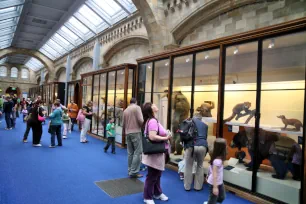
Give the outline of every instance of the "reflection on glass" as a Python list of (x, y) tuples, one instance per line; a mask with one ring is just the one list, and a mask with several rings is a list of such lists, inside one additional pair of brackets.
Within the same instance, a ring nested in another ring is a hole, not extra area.
[(88, 76), (90, 77), (84, 77), (83, 79), (82, 86), (83, 90), (82, 97), (82, 104), (83, 106), (87, 104), (88, 101), (91, 101), (91, 97), (92, 81), (92, 76)]
[(148, 63), (146, 64), (141, 64), (139, 68), (139, 73), (138, 92), (138, 100), (140, 104), (143, 104), (144, 102), (151, 101), (151, 97), (152, 79), (152, 67), (153, 67), (152, 63)]
[(167, 58), (166, 60), (158, 61), (154, 63), (154, 78), (153, 99), (153, 103), (156, 104), (159, 109), (157, 117), (160, 123), (166, 128), (167, 126), (168, 106), (168, 93), (169, 73), (169, 61)]
[(100, 118), (98, 126), (98, 135), (100, 136), (104, 136), (104, 129), (106, 117), (105, 105), (106, 101), (105, 102), (106, 98), (106, 74), (101, 74), (100, 79), (100, 87), (99, 104), (99, 112)]
[(98, 134), (98, 129), (97, 129), (99, 121), (99, 109), (98, 105), (99, 101), (99, 84), (100, 78), (99, 80), (99, 75), (94, 75), (94, 79), (93, 96), (93, 112), (92, 123), (92, 127), (91, 132), (95, 134)]
[[(261, 165), (260, 170), (257, 174), (257, 192), (268, 196), (286, 203), (300, 203), (299, 198), (301, 183), (301, 169), (303, 124), (305, 85), (305, 70), (306, 36), (306, 32), (294, 34), (268, 39), (263, 42), (262, 82), (261, 99), (261, 106), (260, 131), (258, 148), (259, 150), (258, 155)], [(270, 147), (268, 155), (264, 151), (262, 141), (267, 141), (264, 143)]]
[(134, 71), (133, 69), (129, 69), (128, 83), (127, 94), (127, 107), (130, 103), (130, 99), (132, 98), (133, 94), (133, 90), (134, 86), (133, 88), (134, 80)]
[(107, 119), (106, 117), (107, 122), (107, 124), (110, 118), (114, 118), (114, 112), (115, 100), (114, 102), (115, 96), (115, 85), (116, 71), (113, 71), (108, 73), (109, 77), (108, 82), (108, 90), (107, 95), (108, 99), (107, 104)]
[(122, 134), (123, 116), (124, 100), (124, 88), (125, 74), (125, 70), (119, 70), (117, 71), (116, 88), (115, 107), (114, 108), (115, 121), (116, 131), (116, 142), (122, 143)]
[(257, 58), (258, 42), (251, 42), (253, 43), (242, 44), (226, 48), (225, 90), (224, 97), (224, 120), (225, 124), (223, 130), (223, 136), (227, 141), (227, 150), (228, 148), (227, 160), (239, 159), (239, 161), (235, 166), (241, 169), (239, 177), (234, 172), (227, 170), (224, 171), (224, 180), (231, 183), (245, 188), (251, 190), (252, 173), (253, 163), (251, 160), (254, 146), (252, 142), (254, 139), (255, 118), (254, 117), (256, 105), (256, 93), (257, 71)]
[(170, 160), (176, 163), (182, 160), (183, 147), (180, 143), (180, 135), (176, 132), (179, 128), (179, 124), (190, 116), (190, 103), (191, 99), (192, 79), (192, 62), (193, 60), (192, 55), (185, 55), (187, 56), (178, 57), (174, 59), (173, 76), (173, 90), (171, 108), (172, 119), (171, 122), (171, 128), (173, 135), (171, 142), (171, 153)]
[[(196, 56), (195, 81), (194, 104), (194, 114), (198, 114), (202, 116), (202, 121), (208, 125), (208, 135), (207, 140), (210, 147), (213, 145), (213, 141), (215, 140), (216, 136), (217, 109), (218, 105), (218, 97), (219, 63), (219, 49), (197, 53)], [(209, 160), (208, 155), (205, 159), (206, 164)]]

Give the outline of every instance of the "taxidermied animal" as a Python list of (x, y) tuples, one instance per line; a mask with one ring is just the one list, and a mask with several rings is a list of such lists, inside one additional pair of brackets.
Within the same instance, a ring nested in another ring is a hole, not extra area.
[(214, 109), (215, 105), (214, 106), (214, 102), (211, 102), (211, 104), (207, 103), (204, 102), (201, 106), (196, 109), (202, 117), (212, 117), (211, 110)]
[(281, 116), (277, 116), (277, 118), (280, 118), (285, 125), (286, 126), (282, 129), (286, 130), (288, 125), (294, 126), (296, 131), (300, 131), (302, 126), (303, 126), (302, 122), (296, 119), (285, 119), (287, 118), (283, 115), (279, 115)]
[[(290, 159), (289, 158), (292, 150), (292, 146), (296, 143), (293, 139), (288, 137), (279, 135), (278, 133), (270, 132), (260, 129), (259, 133), (259, 137), (258, 150), (257, 148), (258, 155), (257, 170), (260, 166), (260, 165), (264, 159), (268, 159), (271, 154), (271, 149), (273, 149), (276, 151), (274, 153), (283, 157), (282, 161)], [(254, 133), (255, 128), (245, 128), (245, 130), (241, 131), (234, 136), (230, 146), (233, 148), (238, 148), (238, 151), (240, 151), (242, 147), (247, 147), (250, 155), (254, 155)], [(279, 165), (273, 167), (277, 173), (278, 171)]]
[[(225, 122), (229, 122), (233, 119), (237, 120), (241, 117), (248, 115), (252, 116), (248, 118), (246, 122), (247, 123), (248, 123), (250, 119), (254, 116), (256, 111), (254, 109), (253, 111), (249, 110), (251, 106), (251, 103), (249, 102), (245, 102), (243, 103), (242, 103), (235, 105), (232, 111), (232, 115), (228, 118), (223, 121)], [(244, 113), (241, 112), (245, 111), (244, 112)]]
[(176, 132), (179, 128), (179, 125), (181, 122), (189, 117), (190, 105), (186, 97), (179, 91), (180, 92), (174, 92), (172, 102), (173, 100), (173, 108), (172, 127), (172, 131), (174, 134), (172, 139), (171, 140), (171, 152), (178, 155), (181, 155), (182, 153), (183, 148), (181, 144), (180, 143), (180, 134)]

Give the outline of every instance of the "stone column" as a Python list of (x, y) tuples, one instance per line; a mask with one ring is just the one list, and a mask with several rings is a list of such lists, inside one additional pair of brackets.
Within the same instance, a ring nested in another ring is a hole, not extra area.
[(98, 70), (99, 69), (100, 59), (100, 44), (97, 38), (95, 41), (95, 43), (93, 51), (93, 68), (94, 70)]

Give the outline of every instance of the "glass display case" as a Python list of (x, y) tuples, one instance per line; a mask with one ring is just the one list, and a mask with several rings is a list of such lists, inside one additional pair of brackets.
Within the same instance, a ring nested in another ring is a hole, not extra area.
[(104, 137), (106, 132), (105, 128), (110, 118), (115, 118), (116, 136), (115, 141), (125, 147), (126, 142), (125, 137), (126, 136), (122, 136), (123, 116), (123, 112), (125, 108), (129, 105), (130, 100), (134, 94), (133, 88), (136, 74), (135, 70), (137, 65), (129, 64), (124, 64), (113, 67), (107, 68), (93, 72), (82, 74), (82, 105), (89, 101), (93, 101), (93, 117), (90, 132), (95, 135), (99, 136)]
[(67, 101), (66, 107), (71, 100), (73, 100), (78, 106), (79, 108), (81, 104), (81, 100), (82, 100), (80, 96), (80, 91), (81, 93), (80, 87), (81, 81), (79, 80), (74, 80), (76, 81), (72, 81), (68, 82), (67, 99), (66, 103)]
[(305, 97), (306, 53), (306, 28), (300, 29), (291, 25), (280, 27), (273, 27), (273, 36), (270, 29), (244, 33), (243, 37), (234, 36), (193, 46), (142, 58), (138, 60), (136, 96), (139, 104), (150, 101), (159, 107), (157, 118), (164, 127), (172, 131), (170, 163), (177, 164), (184, 158), (184, 150), (177, 130), (182, 121), (197, 114), (202, 116), (202, 121), (208, 125), (207, 139), (209, 150), (204, 159), (203, 167), (206, 174), (208, 169), (214, 141), (218, 137), (223, 137), (227, 142), (227, 154), (224, 172), (224, 180), (226, 185), (246, 191), (275, 202), (294, 203), (302, 203), (303, 191), (301, 182), (305, 176), (304, 170), (305, 166)]

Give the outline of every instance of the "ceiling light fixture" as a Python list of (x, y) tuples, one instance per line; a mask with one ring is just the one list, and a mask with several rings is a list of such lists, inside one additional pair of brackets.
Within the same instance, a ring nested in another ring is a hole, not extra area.
[(209, 57), (209, 53), (208, 51), (205, 55), (205, 59), (208, 59)]
[(190, 60), (188, 57), (186, 60), (186, 62), (187, 64)]
[(235, 47), (234, 52), (233, 52), (235, 56), (239, 51), (238, 47)]
[(269, 49), (273, 48), (275, 45), (275, 40), (273, 39), (271, 39), (271, 41), (268, 46)]

